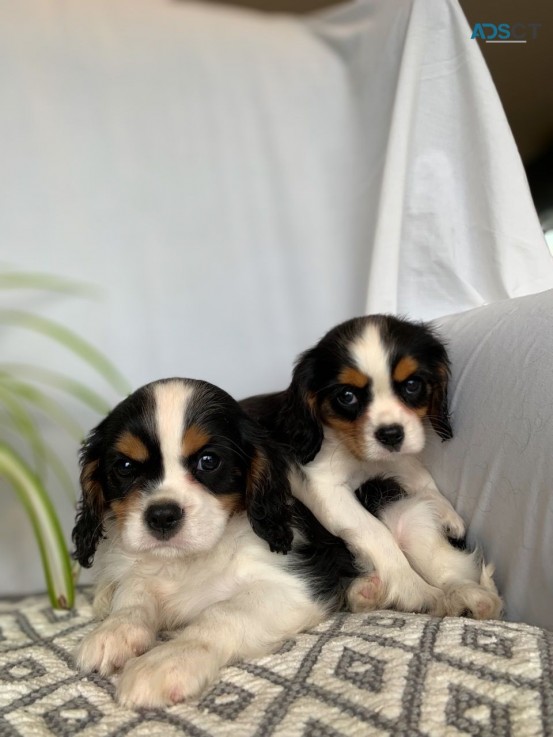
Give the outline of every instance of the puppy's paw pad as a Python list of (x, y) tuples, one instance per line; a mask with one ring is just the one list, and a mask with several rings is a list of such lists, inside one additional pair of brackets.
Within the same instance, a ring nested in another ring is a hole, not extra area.
[(383, 595), (383, 582), (377, 573), (371, 573), (354, 580), (347, 591), (346, 596), (348, 607), (352, 612), (358, 612), (371, 611), (378, 608)]
[(446, 594), (446, 613), (450, 616), (463, 616), (479, 620), (497, 619), (501, 617), (503, 606), (501, 598), (494, 592), (484, 588), (480, 585), (473, 583), (463, 584), (457, 587), (451, 587)]
[(503, 603), (498, 595), (491, 592), (484, 592), (475, 605), (475, 618), (484, 620), (489, 619), (497, 619), (501, 618), (503, 607)]

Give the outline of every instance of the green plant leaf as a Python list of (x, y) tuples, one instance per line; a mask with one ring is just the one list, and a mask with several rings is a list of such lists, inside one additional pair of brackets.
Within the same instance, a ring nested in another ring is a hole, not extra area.
[(111, 408), (111, 404), (98, 393), (81, 382), (65, 376), (49, 369), (21, 363), (0, 363), (0, 379), (3, 374), (13, 377), (18, 377), (22, 376), (38, 382), (46, 384), (62, 391), (71, 396), (102, 416), (107, 414)]
[(0, 473), (12, 486), (20, 498), (29, 516), (39, 548), (52, 607), (56, 609), (70, 609), (74, 602), (74, 586), (71, 561), (58, 518), (52, 503), (38, 478), (12, 449), (4, 443), (0, 443)]
[(47, 465), (50, 467), (60, 483), (65, 494), (73, 506), (77, 500), (75, 483), (67, 471), (64, 464), (56, 453), (51, 448), (48, 444), (45, 444)]
[[(13, 423), (16, 432), (29, 443), (34, 461), (34, 470), (40, 478), (44, 478), (48, 467), (52, 470), (60, 483), (64, 492), (73, 505), (76, 501), (75, 484), (61, 460), (44, 439), (36, 428), (35, 423), (31, 415), (24, 405), (10, 388), (3, 385), (2, 381), (5, 377), (0, 372), (0, 401), (5, 404), (7, 412)], [(6, 430), (10, 429), (6, 425)]]
[(64, 428), (69, 435), (78, 443), (82, 441), (84, 434), (82, 429), (66, 410), (63, 409), (60, 405), (34, 386), (28, 383), (16, 380), (11, 377), (3, 376), (0, 381), (4, 386), (9, 388), (13, 393), (36, 406), (52, 420)]
[(10, 271), (0, 273), (0, 289), (20, 289), (25, 288), (80, 296), (97, 297), (101, 294), (101, 290), (97, 287), (88, 283), (71, 280), (49, 274), (26, 272)]
[[(60, 459), (42, 436), (33, 416), (25, 405), (31, 403), (47, 416), (49, 420), (65, 429), (77, 441), (81, 441), (83, 432), (71, 415), (36, 384), (59, 390), (101, 415), (107, 414), (112, 406), (97, 392), (88, 388), (85, 384), (39, 365), (0, 363), (0, 401), (5, 407), (9, 422), (4, 426), (7, 433), (15, 433), (18, 442), (22, 440), (28, 443), (37, 467), (36, 474), (8, 443), (0, 439), (0, 477), (4, 477), (13, 487), (24, 505), (33, 526), (39, 548), (52, 605), (56, 608), (73, 606), (74, 582), (80, 569), (76, 563), (72, 566), (56, 512), (44, 487), (45, 471), (52, 471), (69, 495), (73, 504), (75, 499), (75, 485)], [(130, 388), (122, 375), (107, 358), (78, 334), (52, 319), (15, 309), (0, 309), (0, 323), (38, 333), (71, 352), (96, 372), (120, 395), (130, 394)], [(69, 295), (98, 297), (102, 291), (89, 284), (46, 274), (11, 271), (0, 274), (0, 290), (38, 290)]]
[(5, 406), (8, 416), (12, 423), (17, 434), (26, 440), (29, 444), (34, 461), (36, 472), (41, 476), (45, 473), (47, 453), (44, 442), (38, 430), (36, 429), (34, 421), (30, 413), (25, 406), (9, 388), (3, 385), (0, 376), (0, 400)]
[(6, 324), (22, 327), (44, 335), (61, 344), (91, 366), (119, 393), (125, 395), (130, 394), (130, 388), (122, 375), (104, 355), (78, 335), (64, 326), (48, 318), (17, 310), (0, 310), (0, 322)]

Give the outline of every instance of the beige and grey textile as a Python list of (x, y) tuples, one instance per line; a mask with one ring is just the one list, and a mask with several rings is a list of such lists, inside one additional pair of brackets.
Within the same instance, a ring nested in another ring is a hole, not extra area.
[(120, 707), (114, 700), (115, 680), (76, 673), (71, 653), (76, 644), (92, 626), (89, 590), (80, 591), (75, 611), (54, 615), (45, 596), (0, 604), (0, 737), (169, 737), (173, 735), (243, 737), (363, 737), (375, 735), (420, 736), (534, 737), (553, 734), (553, 635), (545, 630), (515, 623), (481, 622), (458, 618), (437, 619), (424, 615), (377, 612), (367, 615), (340, 614), (285, 644), (278, 653), (225, 668), (216, 684), (197, 701), (164, 709), (137, 712)]

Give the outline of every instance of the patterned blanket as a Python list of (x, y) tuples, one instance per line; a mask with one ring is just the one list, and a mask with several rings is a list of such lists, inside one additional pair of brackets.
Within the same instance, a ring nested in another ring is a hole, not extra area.
[(81, 591), (74, 611), (53, 614), (45, 597), (31, 597), (20, 601), (0, 603), (0, 737), (75, 737), (170, 737), (174, 735), (248, 737), (326, 737), (388, 735), (407, 737), (476, 735), (482, 737), (553, 735), (553, 634), (525, 625), (380, 612), (364, 615), (341, 614), (287, 643), (276, 654), (225, 668), (219, 681), (197, 701), (160, 710), (136, 712), (119, 707), (114, 701), (114, 680), (93, 675), (84, 677), (75, 671), (71, 654), (78, 641), (92, 626), (89, 590)]

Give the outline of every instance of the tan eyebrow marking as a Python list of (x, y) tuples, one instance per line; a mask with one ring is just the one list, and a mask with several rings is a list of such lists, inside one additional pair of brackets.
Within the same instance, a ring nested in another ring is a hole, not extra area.
[(369, 382), (368, 377), (360, 371), (352, 367), (346, 367), (339, 372), (338, 379), (341, 384), (346, 384), (360, 388), (364, 388)]
[(201, 428), (197, 425), (192, 425), (187, 428), (184, 434), (182, 442), (182, 452), (184, 457), (189, 457), (198, 451), (211, 440), (211, 436), (208, 434)]
[(127, 430), (118, 439), (115, 445), (116, 450), (130, 459), (139, 462), (143, 462), (149, 459), (149, 454), (148, 450), (142, 441), (136, 436)]
[(399, 361), (393, 371), (392, 377), (394, 381), (401, 382), (405, 380), (419, 368), (418, 362), (412, 356), (406, 356)]

